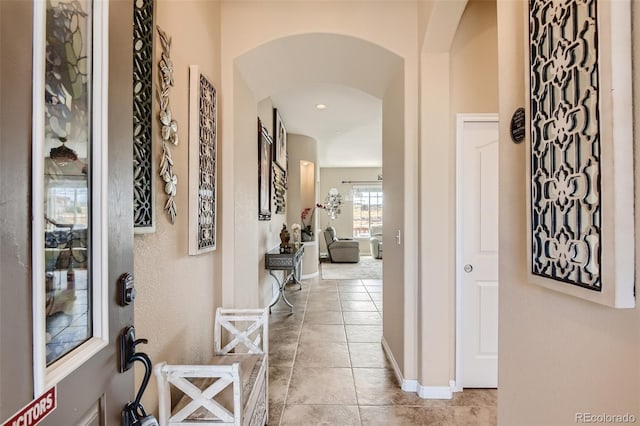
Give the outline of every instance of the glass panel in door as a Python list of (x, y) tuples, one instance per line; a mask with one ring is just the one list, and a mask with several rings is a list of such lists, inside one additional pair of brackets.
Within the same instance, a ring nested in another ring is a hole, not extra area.
[(44, 159), (44, 254), (43, 289), (46, 293), (46, 365), (51, 365), (81, 345), (92, 337), (91, 226), (91, 163), (92, 125), (91, 96), (92, 86), (90, 57), (92, 34), (90, 3), (86, 0), (75, 1), (48, 0), (46, 10), (46, 47), (44, 109), (45, 140)]

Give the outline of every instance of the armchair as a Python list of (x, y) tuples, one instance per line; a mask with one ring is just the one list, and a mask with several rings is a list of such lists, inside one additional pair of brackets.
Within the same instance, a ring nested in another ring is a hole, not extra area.
[(382, 225), (375, 225), (371, 226), (370, 233), (371, 237), (370, 240), (370, 244), (371, 256), (376, 259), (382, 259), (383, 250), (382, 235)]
[(331, 262), (338, 263), (359, 263), (359, 242), (352, 239), (340, 239), (336, 236), (336, 232), (334, 227), (329, 226), (323, 231), (326, 244), (327, 244), (327, 248)]

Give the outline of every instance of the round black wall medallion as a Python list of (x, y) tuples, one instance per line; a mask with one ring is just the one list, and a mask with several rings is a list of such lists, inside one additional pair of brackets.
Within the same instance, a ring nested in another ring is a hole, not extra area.
[(510, 127), (510, 131), (513, 142), (517, 144), (521, 142), (525, 139), (525, 128), (526, 130), (525, 121), (525, 112), (524, 108), (520, 107), (514, 113), (511, 120)]

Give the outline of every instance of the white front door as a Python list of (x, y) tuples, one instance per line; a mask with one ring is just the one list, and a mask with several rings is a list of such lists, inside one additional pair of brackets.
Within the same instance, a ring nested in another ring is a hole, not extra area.
[(498, 127), (497, 115), (492, 114), (472, 115), (460, 114), (458, 118), (458, 196), (457, 279), (458, 293), (457, 316), (459, 323), (457, 328), (458, 358), (457, 366), (458, 388), (475, 387), (490, 388), (497, 387), (498, 323)]

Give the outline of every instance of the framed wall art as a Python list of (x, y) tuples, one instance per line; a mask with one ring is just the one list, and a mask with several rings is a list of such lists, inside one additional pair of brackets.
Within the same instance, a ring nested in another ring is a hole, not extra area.
[(630, 1), (568, 0), (561, 2), (546, 0), (531, 0), (529, 4), (528, 22), (529, 34), (529, 91), (527, 169), (529, 180), (527, 202), (528, 227), (527, 236), (529, 281), (544, 287), (617, 308), (631, 308), (635, 306), (634, 287), (634, 262), (635, 258), (631, 59)]
[(278, 110), (274, 108), (273, 112), (274, 118), (274, 124), (273, 128), (275, 137), (274, 158), (275, 163), (283, 172), (287, 173), (287, 136), (286, 129)]
[(189, 67), (189, 237), (189, 255), (195, 255), (211, 251), (216, 249), (216, 221), (217, 169), (217, 106), (216, 89), (209, 79), (199, 72), (199, 66), (193, 65)]
[(260, 220), (271, 220), (271, 203), (272, 149), (273, 142), (267, 130), (258, 118), (258, 185), (259, 191), (258, 195), (259, 209), (258, 216)]

